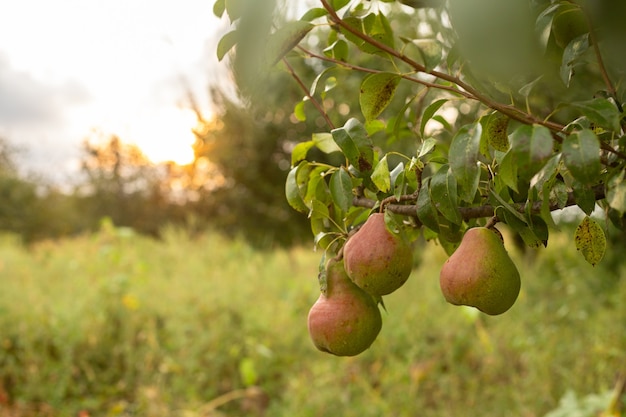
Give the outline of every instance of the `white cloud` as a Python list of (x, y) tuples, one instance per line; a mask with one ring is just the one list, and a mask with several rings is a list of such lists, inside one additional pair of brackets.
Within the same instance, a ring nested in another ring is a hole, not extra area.
[[(143, 0), (22, 0), (17, 2), (3, 2), (0, 8), (0, 59), (0, 100), (0, 134), (28, 149), (31, 168), (53, 172), (61, 171), (76, 154), (76, 148), (93, 127), (121, 136), (133, 131), (134, 119), (145, 119), (145, 114), (172, 114), (161, 110), (176, 108), (184, 98), (186, 93), (179, 79), (186, 79), (201, 104), (208, 104), (207, 87), (213, 79), (217, 65), (214, 53), (216, 33), (224, 30), (223, 23), (212, 15), (212, 1), (202, 0), (155, 1)], [(167, 122), (155, 119), (155, 124)]]

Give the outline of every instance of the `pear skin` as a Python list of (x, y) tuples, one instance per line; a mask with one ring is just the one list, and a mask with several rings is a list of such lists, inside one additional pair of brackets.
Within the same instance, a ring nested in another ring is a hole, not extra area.
[(484, 227), (475, 227), (466, 231), (460, 245), (444, 264), (440, 273), (440, 287), (445, 298), (450, 304), (472, 306), (489, 315), (499, 315), (510, 309), (518, 297), (521, 285), (520, 275), (515, 265), (509, 256), (500, 237), (496, 232)]
[(384, 213), (373, 213), (363, 225), (346, 243), (343, 250), (344, 264), (349, 277), (357, 285), (374, 296), (383, 296), (391, 293), (403, 285), (409, 277), (413, 267), (413, 249), (409, 242), (388, 230), (384, 218)]
[(342, 262), (332, 259), (327, 264), (325, 270), (325, 287), (315, 304), (311, 307), (308, 317), (308, 330), (314, 345), (321, 351), (338, 356), (355, 356), (368, 349), (377, 337), (382, 327), (382, 319), (380, 311), (372, 296), (361, 289), (350, 280), (346, 273)]

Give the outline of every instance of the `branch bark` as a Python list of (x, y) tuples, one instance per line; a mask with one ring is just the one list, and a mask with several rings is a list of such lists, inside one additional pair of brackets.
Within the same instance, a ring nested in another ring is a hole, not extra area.
[[(497, 206), (489, 205), (472, 207), (459, 207), (459, 211), (462, 217), (466, 221), (472, 219), (494, 217)], [(390, 204), (385, 205), (387, 209), (394, 213), (415, 218), (420, 225), (421, 223), (417, 218), (417, 205), (413, 204)], [(353, 200), (353, 205), (358, 207), (373, 208), (379, 201), (357, 196)], [(560, 205), (556, 203), (550, 203), (550, 211), (554, 211), (577, 204), (575, 198), (574, 193), (570, 192), (564, 205)], [(603, 185), (598, 185), (593, 188), (594, 195), (596, 201), (601, 200), (605, 198), (605, 190)], [(526, 213), (528, 208), (528, 203), (513, 203), (511, 204), (519, 213)], [(543, 204), (542, 200), (533, 203), (529, 210), (533, 213), (539, 213)]]
[(376, 40), (347, 24), (341, 19), (330, 5), (327, 0), (320, 0), (324, 9), (328, 12), (330, 20), (335, 24), (373, 46), (398, 59), (408, 65), (416, 71), (431, 75), (439, 79), (450, 82), (459, 88), (458, 93), (465, 95), (459, 91), (463, 90), (488, 107), (498, 111), (517, 121), (527, 124), (540, 124), (555, 132), (559, 132), (565, 129), (563, 125), (538, 118), (515, 107), (495, 101), (489, 97), (458, 78), (452, 75), (434, 70), (428, 70), (422, 65), (400, 52)]

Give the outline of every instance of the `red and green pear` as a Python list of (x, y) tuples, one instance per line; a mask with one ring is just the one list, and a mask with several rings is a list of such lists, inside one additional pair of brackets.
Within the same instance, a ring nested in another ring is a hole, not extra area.
[(338, 356), (355, 356), (368, 349), (377, 337), (382, 327), (382, 319), (380, 311), (372, 296), (361, 289), (350, 280), (346, 273), (342, 262), (333, 258), (326, 265), (321, 281), (326, 281), (322, 285), (323, 290), (316, 302), (309, 311), (308, 320), (308, 330), (313, 343), (319, 350)]
[(370, 216), (363, 225), (345, 244), (343, 250), (344, 265), (350, 279), (361, 288), (374, 296), (378, 297), (392, 293), (404, 284), (408, 279), (413, 267), (413, 250), (411, 244), (401, 236), (390, 231), (387, 227), (384, 213), (375, 213)]
[(460, 245), (444, 264), (440, 273), (440, 287), (445, 298), (450, 304), (472, 306), (489, 315), (499, 315), (510, 309), (517, 299), (521, 286), (520, 275), (504, 246), (500, 235), (486, 227), (476, 227), (470, 229), (465, 233)]

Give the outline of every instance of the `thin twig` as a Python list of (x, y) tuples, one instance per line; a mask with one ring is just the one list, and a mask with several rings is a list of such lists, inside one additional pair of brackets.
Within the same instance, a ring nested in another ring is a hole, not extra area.
[[(503, 104), (493, 100), (487, 96), (455, 76), (434, 70), (428, 70), (422, 65), (408, 57), (402, 53), (374, 39), (346, 23), (339, 17), (335, 11), (326, 0), (320, 0), (323, 6), (327, 11), (331, 20), (338, 25), (355, 36), (386, 53), (406, 63), (416, 71), (431, 75), (435, 77), (452, 83), (473, 96), (477, 100), (489, 107), (525, 124), (539, 124), (557, 132), (563, 130), (564, 126), (560, 124), (540, 119), (513, 106)], [(435, 85), (435, 89), (441, 87), (440, 85)]]
[[(353, 70), (366, 73), (374, 74), (386, 72), (385, 71), (369, 68), (356, 65), (330, 57), (317, 54), (301, 46), (297, 47), (309, 57), (312, 58), (331, 63)], [(450, 93), (462, 96), (466, 98), (479, 101), (478, 98), (466, 91), (450, 86), (433, 83), (413, 77), (409, 74), (398, 74), (398, 76), (411, 82), (419, 84), (429, 88), (434, 88), (450, 92)]]
[(335, 127), (332, 121), (319, 102), (310, 94), (309, 90), (301, 79), (296, 73), (292, 66), (289, 63), (286, 58), (281, 59), (288, 69), (289, 73), (295, 80), (308, 98), (321, 114), (325, 120), (330, 129), (334, 129)]

